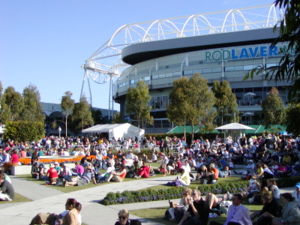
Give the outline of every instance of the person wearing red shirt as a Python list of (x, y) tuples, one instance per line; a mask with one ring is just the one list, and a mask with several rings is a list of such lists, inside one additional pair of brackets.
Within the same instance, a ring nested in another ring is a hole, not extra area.
[(58, 180), (58, 174), (55, 168), (55, 165), (54, 164), (50, 164), (50, 167), (47, 172), (47, 176), (49, 179), (50, 184), (56, 184), (57, 178)]
[(138, 171), (138, 176), (135, 178), (142, 178), (140, 177), (146, 178), (150, 177), (150, 166), (147, 165), (145, 161), (143, 161), (143, 165), (141, 167)]
[(12, 152), (11, 159), (11, 165), (12, 163), (11, 170), (11, 175), (15, 175), (15, 167), (19, 165), (19, 157), (16, 151), (17, 150), (13, 150)]

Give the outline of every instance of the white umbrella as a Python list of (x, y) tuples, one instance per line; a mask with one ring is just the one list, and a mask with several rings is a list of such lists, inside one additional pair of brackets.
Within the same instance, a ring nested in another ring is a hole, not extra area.
[(231, 124), (227, 124), (216, 128), (216, 130), (255, 130), (254, 128), (238, 123), (229, 123)]
[(248, 92), (243, 95), (245, 96), (256, 96), (256, 94), (252, 92)]

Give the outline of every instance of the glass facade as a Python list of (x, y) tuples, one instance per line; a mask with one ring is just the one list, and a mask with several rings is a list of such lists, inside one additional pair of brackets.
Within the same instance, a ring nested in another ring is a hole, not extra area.
[[(114, 96), (126, 96), (128, 88), (135, 87), (136, 83), (141, 80), (145, 81), (149, 86), (151, 97), (150, 105), (152, 109), (152, 113), (155, 119), (154, 123), (154, 127), (161, 128), (171, 126), (166, 117), (166, 111), (169, 101), (169, 94), (171, 90), (173, 81), (184, 76), (189, 77), (196, 73), (200, 73), (211, 85), (214, 80), (225, 80), (229, 81), (233, 91), (236, 95), (240, 113), (241, 122), (248, 124), (253, 123), (259, 123), (261, 119), (261, 104), (269, 91), (273, 87), (277, 87), (284, 102), (287, 103), (287, 89), (290, 83), (284, 82), (267, 81), (263, 79), (263, 75), (257, 76), (250, 80), (243, 80), (246, 73), (252, 69), (258, 67), (268, 68), (277, 65), (282, 55), (282, 49), (286, 48), (287, 43), (280, 43), (274, 47), (269, 44), (260, 44), (201, 50), (171, 55), (153, 59), (135, 64), (126, 69), (120, 77), (114, 84)], [(126, 110), (121, 110), (121, 114), (125, 115)], [(158, 110), (164, 114), (157, 115)], [(115, 98), (117, 102), (119, 98)]]

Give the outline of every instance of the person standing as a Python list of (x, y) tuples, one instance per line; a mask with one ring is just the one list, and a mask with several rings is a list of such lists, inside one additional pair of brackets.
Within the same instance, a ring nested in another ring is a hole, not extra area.
[(11, 166), (10, 173), (11, 175), (15, 175), (15, 167), (19, 165), (19, 157), (16, 151), (17, 150), (13, 150), (12, 152), (11, 159)]

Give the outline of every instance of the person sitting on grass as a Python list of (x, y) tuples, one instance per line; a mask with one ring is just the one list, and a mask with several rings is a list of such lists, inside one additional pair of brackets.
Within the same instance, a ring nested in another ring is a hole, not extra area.
[(36, 161), (34, 161), (31, 168), (31, 174), (32, 178), (39, 179), (39, 163)]
[[(250, 214), (248, 209), (240, 203), (242, 203), (242, 195), (240, 194), (234, 194), (233, 198), (232, 199), (232, 203), (233, 203), (229, 208), (226, 220), (224, 224), (225, 225), (252, 225), (252, 222), (250, 218)], [(215, 222), (211, 222), (210, 225), (222, 225), (219, 223)]]
[(97, 183), (102, 183), (107, 182), (111, 175), (115, 170), (115, 166), (114, 168), (113, 164), (109, 163), (106, 165), (108, 166), (105, 172), (101, 174), (98, 175), (97, 179)]
[(224, 170), (220, 170), (219, 175), (221, 178), (231, 177), (229, 176), (231, 176), (231, 172), (228, 166), (226, 166), (222, 169)]
[(68, 210), (66, 214), (63, 218), (62, 225), (81, 225), (81, 221), (82, 221), (80, 213), (82, 207), (81, 203), (78, 202), (74, 199), (74, 204), (73, 203), (70, 207), (68, 203), (69, 202), (71, 201), (69, 200), (73, 200), (73, 199), (69, 199), (68, 198), (66, 205), (66, 210)]
[(6, 180), (5, 179), (5, 175), (3, 171), (1, 171), (0, 174), (0, 201), (12, 201), (14, 198), (15, 194), (14, 189), (11, 183)]
[(189, 170), (187, 169), (182, 168), (182, 169), (179, 170), (179, 171), (181, 175), (182, 176), (178, 177), (178, 181), (180, 182), (181, 186), (189, 186), (191, 183), (191, 178), (189, 172)]
[(42, 162), (41, 164), (39, 164), (38, 179), (40, 180), (44, 180), (42, 181), (47, 180), (47, 175), (45, 166)]
[(189, 205), (188, 209), (184, 214), (178, 225), (199, 225), (197, 224), (203, 225), (207, 225), (209, 217), (209, 208), (207, 203), (201, 196), (201, 192), (198, 190), (193, 190), (192, 193), (192, 198), (188, 200), (188, 205)]
[(200, 184), (212, 184), (215, 176), (213, 172), (209, 171), (205, 165), (202, 165), (198, 171), (197, 176), (198, 177), (195, 179), (200, 179)]
[(50, 163), (49, 167), (50, 165), (50, 167), (47, 172), (46, 176), (48, 177), (49, 184), (54, 184), (52, 185), (56, 184), (56, 182), (58, 178), (58, 174), (55, 168), (55, 165), (52, 163)]
[(65, 165), (65, 163), (60, 163), (61, 171), (60, 169), (59, 178), (59, 182), (57, 183), (61, 183), (72, 182), (72, 172), (70, 168)]
[(273, 198), (272, 193), (270, 191), (262, 195), (262, 198), (263, 206), (262, 210), (256, 212), (251, 215), (251, 218), (255, 225), (261, 225), (259, 224), (265, 225), (269, 223), (268, 221), (272, 221), (272, 220), (265, 217), (264, 214), (266, 211), (276, 217), (280, 217), (282, 208), (279, 203), (277, 199)]
[(171, 221), (175, 221), (179, 222), (187, 210), (188, 210), (189, 204), (191, 197), (192, 191), (190, 188), (186, 188), (183, 192), (183, 196), (180, 201), (179, 204), (174, 203), (169, 201), (170, 207), (167, 211), (166, 214), (169, 220)]
[(141, 225), (142, 223), (138, 220), (129, 219), (129, 214), (128, 210), (124, 209), (123, 209), (118, 212), (118, 221), (114, 224), (117, 225)]
[(112, 181), (117, 182), (121, 182), (125, 179), (127, 172), (126, 167), (123, 165), (122, 164), (119, 170), (120, 171), (113, 171), (107, 181), (109, 182)]
[[(283, 204), (283, 207), (281, 213), (282, 213), (281, 217), (277, 217), (268, 212), (266, 212), (262, 215), (265, 216), (267, 217), (265, 218), (270, 218), (272, 222), (272, 225), (300, 225), (300, 210), (297, 205), (297, 203), (290, 193), (284, 193), (282, 194), (281, 195), (281, 200)], [(261, 224), (264, 225), (266, 224)]]
[(300, 182), (298, 182), (297, 184), (296, 182), (295, 188), (296, 188), (294, 192), (293, 191), (292, 195), (295, 199), (296, 203), (297, 202), (299, 209), (300, 207)]
[(137, 174), (136, 178), (146, 178), (150, 177), (150, 175), (151, 167), (148, 165), (147, 165), (146, 161), (141, 162), (143, 163), (142, 165), (137, 172)]

